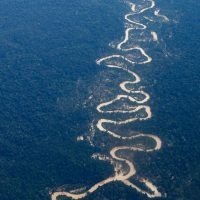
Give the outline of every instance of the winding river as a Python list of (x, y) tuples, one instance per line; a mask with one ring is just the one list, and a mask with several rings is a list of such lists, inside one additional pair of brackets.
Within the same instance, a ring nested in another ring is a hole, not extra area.
[[(143, 48), (137, 45), (134, 45), (128, 48), (125, 47), (129, 41), (131, 32), (137, 29), (144, 32), (148, 27), (146, 24), (140, 23), (133, 20), (135, 15), (139, 15), (149, 10), (153, 9), (154, 16), (160, 18), (164, 22), (170, 21), (167, 17), (159, 14), (159, 9), (155, 9), (155, 1), (153, 0), (145, 1), (150, 5), (137, 11), (137, 5), (130, 2), (124, 2), (129, 5), (131, 12), (125, 15), (126, 26), (124, 39), (116, 47), (120, 53), (101, 58), (96, 60), (97, 65), (100, 65), (121, 70), (127, 73), (132, 77), (132, 81), (123, 81), (119, 86), (123, 93), (118, 95), (113, 99), (107, 102), (103, 102), (97, 106), (97, 111), (100, 113), (109, 113), (107, 114), (119, 113), (123, 114), (130, 113), (128, 114), (135, 113), (139, 111), (144, 111), (145, 115), (141, 117), (137, 116), (123, 120), (106, 119), (102, 118), (97, 121), (96, 128), (103, 133), (108, 134), (113, 137), (122, 140), (133, 140), (137, 138), (146, 138), (153, 141), (154, 147), (146, 147), (137, 145), (129, 146), (117, 146), (112, 148), (110, 152), (110, 156), (106, 156), (94, 153), (93, 158), (97, 158), (101, 160), (106, 160), (113, 164), (115, 174), (97, 183), (87, 190), (83, 189), (72, 191), (61, 191), (51, 193), (51, 200), (58, 200), (58, 198), (62, 196), (74, 199), (81, 199), (94, 192), (99, 188), (113, 182), (120, 182), (127, 186), (132, 188), (145, 195), (150, 198), (161, 197), (162, 193), (158, 189), (151, 181), (146, 178), (140, 178), (141, 185), (145, 186), (146, 190), (129, 181), (137, 172), (133, 162), (122, 156), (119, 156), (119, 152), (123, 151), (146, 152), (151, 152), (160, 150), (162, 146), (162, 140), (157, 136), (152, 134), (148, 134), (140, 132), (130, 136), (123, 136), (116, 132), (112, 131), (105, 127), (106, 124), (117, 125), (123, 125), (134, 122), (147, 120), (151, 119), (152, 115), (150, 106), (146, 105), (151, 96), (141, 88), (137, 90), (127, 87), (141, 82), (140, 76), (126, 66), (127, 65), (117, 64), (116, 60), (119, 59), (134, 67), (136, 65), (144, 65), (150, 63), (152, 59)], [(109, 110), (107, 107), (120, 100), (127, 100), (136, 106), (131, 106), (127, 109), (121, 109)], [(125, 54), (135, 51), (141, 55), (142, 61), (136, 61)], [(157, 32), (151, 31), (152, 40), (157, 43), (158, 37)], [(125, 171), (123, 166), (127, 166)], [(143, 17), (147, 20), (148, 20), (148, 17)], [(116, 163), (123, 163), (120, 165)], [(140, 98), (137, 97), (139, 94)]]

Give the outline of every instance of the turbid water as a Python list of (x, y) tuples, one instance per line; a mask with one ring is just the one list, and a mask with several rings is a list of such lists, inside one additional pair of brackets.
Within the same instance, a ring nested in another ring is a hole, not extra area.
[[(117, 48), (120, 52), (124, 52), (125, 55), (118, 54), (112, 55), (107, 56), (96, 60), (97, 65), (104, 65), (110, 68), (114, 68), (122, 70), (126, 72), (132, 76), (133, 81), (123, 81), (119, 86), (123, 92), (128, 93), (125, 95), (121, 94), (117, 95), (115, 99), (102, 103), (97, 106), (97, 111), (100, 113), (110, 113), (108, 114), (117, 113), (130, 114), (143, 110), (147, 114), (143, 117), (135, 117), (124, 120), (117, 121), (113, 119), (100, 119), (97, 123), (96, 128), (100, 131), (107, 134), (111, 135), (113, 138), (117, 138), (123, 140), (133, 140), (137, 138), (147, 138), (154, 141), (155, 145), (151, 148), (145, 147), (138, 147), (137, 144), (132, 146), (117, 146), (112, 148), (110, 152), (110, 157), (106, 157), (101, 155), (94, 158), (100, 157), (102, 161), (103, 160), (109, 160), (112, 164), (116, 162), (116, 161), (124, 163), (128, 168), (127, 172), (121, 165), (121, 168), (115, 164), (114, 165), (115, 166), (114, 170), (115, 174), (109, 177), (104, 180), (97, 183), (90, 188), (86, 191), (80, 193), (78, 192), (66, 192), (68, 191), (55, 192), (51, 195), (52, 200), (57, 200), (61, 196), (70, 197), (73, 199), (81, 199), (85, 197), (89, 194), (95, 192), (99, 188), (112, 182), (117, 181), (121, 182), (127, 186), (132, 188), (143, 194), (147, 195), (149, 198), (160, 197), (163, 195), (158, 191), (158, 189), (151, 181), (146, 178), (140, 178), (139, 181), (145, 185), (147, 189), (145, 190), (130, 181), (130, 180), (137, 172), (133, 162), (123, 157), (118, 155), (118, 152), (123, 151), (146, 152), (150, 152), (157, 151), (161, 149), (162, 145), (161, 139), (156, 135), (143, 133), (137, 133), (131, 136), (121, 136), (120, 133), (114, 132), (104, 127), (105, 124), (122, 125), (128, 124), (137, 121), (149, 120), (152, 118), (152, 114), (150, 106), (145, 105), (150, 98), (149, 94), (141, 89), (139, 90), (130, 89), (128, 86), (136, 84), (141, 82), (140, 76), (130, 69), (126, 67), (125, 62), (131, 64), (133, 68), (137, 65), (141, 65), (142, 66), (151, 62), (152, 59), (141, 46), (136, 45), (138, 44), (133, 44), (133, 46), (127, 48), (126, 45), (130, 40), (129, 34), (137, 29), (138, 30), (144, 31), (148, 30), (148, 26), (142, 23), (134, 21), (134, 15), (140, 15), (145, 12), (154, 8), (155, 6), (155, 0), (148, 1), (151, 5), (138, 10), (136, 8), (137, 6), (131, 2), (126, 2), (130, 7), (131, 12), (125, 15), (125, 20), (129, 23), (126, 26), (124, 40), (117, 44)], [(126, 110), (120, 108), (115, 110), (107, 110), (106, 107), (113, 104), (117, 101), (123, 100), (121, 99), (128, 99), (131, 103), (135, 103), (138, 105), (130, 107)], [(128, 58), (125, 54), (134, 51), (139, 51), (140, 57), (144, 57), (143, 61), (138, 62), (133, 59)], [(159, 14), (159, 10), (155, 10), (154, 15), (159, 18), (162, 18), (164, 22), (168, 22), (170, 20), (165, 16)], [(153, 42), (158, 42), (158, 37), (156, 32), (151, 32)], [(122, 64), (115, 61), (115, 60), (120, 59), (122, 60)], [(137, 95), (143, 96), (142, 99), (137, 99)], [(136, 25), (136, 27), (131, 27), (132, 25)]]
[(0, 0), (0, 7), (0, 160), (0, 200), (49, 200), (53, 197), (59, 200), (67, 200), (77, 198), (87, 200), (146, 200), (150, 198), (173, 200), (199, 200), (200, 192), (200, 160), (199, 107), (200, 63), (199, 59), (200, 49), (199, 13), (200, 7), (199, 0), (163, 0), (147, 1), (131, 0), (127, 1), (121, 0), (50, 0), (46, 1), (42, 0)]

